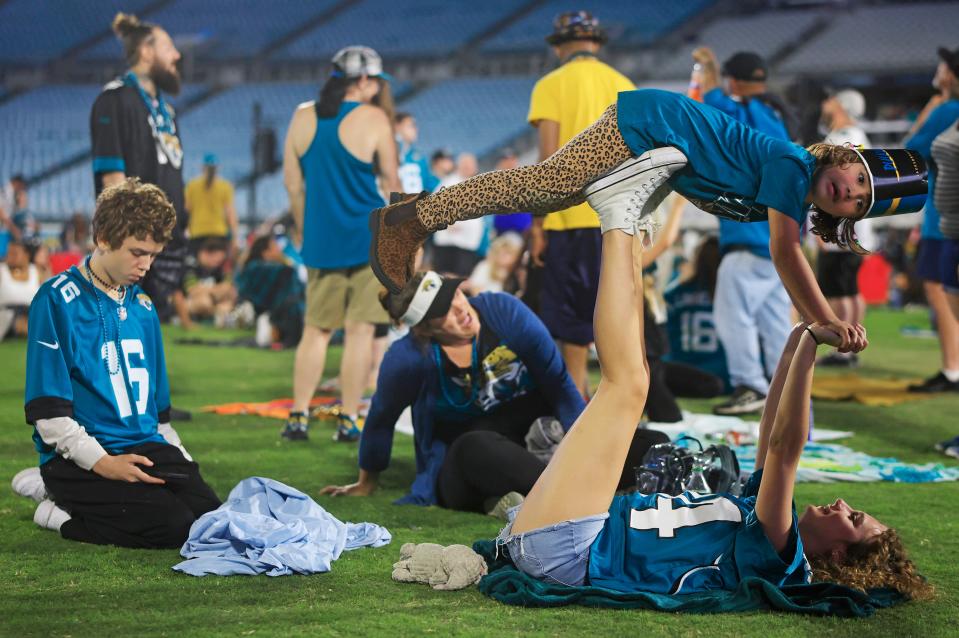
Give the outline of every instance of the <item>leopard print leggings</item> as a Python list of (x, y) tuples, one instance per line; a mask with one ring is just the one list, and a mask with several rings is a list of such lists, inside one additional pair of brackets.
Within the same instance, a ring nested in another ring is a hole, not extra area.
[(485, 215), (528, 212), (540, 215), (570, 207), (584, 202), (583, 188), (633, 156), (618, 130), (617, 121), (617, 107), (615, 103), (592, 125), (573, 138), (555, 153), (539, 164), (512, 169), (483, 173), (417, 201), (416, 205), (418, 218), (430, 232), (441, 229), (457, 221), (477, 218)]

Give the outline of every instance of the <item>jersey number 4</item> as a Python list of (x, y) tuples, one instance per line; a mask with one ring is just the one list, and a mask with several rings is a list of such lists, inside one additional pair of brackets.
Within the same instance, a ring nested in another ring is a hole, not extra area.
[[(145, 366), (132, 366), (131, 355), (138, 355), (141, 363), (146, 364), (143, 343), (138, 339), (125, 339), (120, 342), (123, 355), (122, 362), (126, 370), (130, 385), (134, 389), (136, 397), (135, 405), (138, 416), (144, 414), (147, 408), (149, 385), (149, 372)], [(111, 370), (116, 369), (115, 373), (110, 373), (110, 381), (115, 396), (120, 417), (125, 418), (132, 415), (131, 403), (125, 380), (119, 365), (114, 365), (117, 359), (116, 343), (110, 342), (105, 345), (104, 355)]]
[[(694, 501), (689, 501), (684, 494), (674, 497), (658, 494), (656, 507), (639, 510), (633, 509), (630, 513), (630, 527), (639, 530), (658, 529), (658, 538), (674, 538), (676, 529), (718, 521), (740, 522), (743, 516), (736, 504), (719, 495), (700, 496)], [(673, 508), (674, 501), (678, 501), (683, 507)]]

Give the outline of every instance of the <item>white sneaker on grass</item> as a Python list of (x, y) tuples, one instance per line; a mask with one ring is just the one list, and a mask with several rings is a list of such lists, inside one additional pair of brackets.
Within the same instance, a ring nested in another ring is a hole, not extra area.
[(59, 532), (63, 524), (71, 519), (71, 515), (58, 506), (51, 500), (48, 499), (41, 502), (36, 509), (34, 516), (34, 522), (39, 526), (46, 529)]
[(664, 147), (650, 150), (619, 165), (609, 173), (588, 185), (584, 190), (587, 202), (599, 215), (602, 234), (615, 228), (632, 235), (638, 229), (649, 234), (656, 228), (651, 215), (671, 190), (665, 185), (669, 178), (688, 163), (686, 156), (675, 147)]
[(39, 503), (43, 501), (47, 498), (48, 494), (40, 472), (40, 467), (32, 467), (23, 470), (17, 473), (12, 480), (11, 485), (14, 492), (19, 495), (30, 498)]

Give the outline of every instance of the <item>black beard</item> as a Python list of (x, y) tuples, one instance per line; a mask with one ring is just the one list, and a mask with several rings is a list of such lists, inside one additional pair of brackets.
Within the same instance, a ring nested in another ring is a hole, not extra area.
[(181, 79), (178, 72), (175, 68), (172, 72), (165, 69), (154, 66), (150, 72), (150, 77), (158, 89), (164, 93), (174, 96), (179, 95), (181, 86)]

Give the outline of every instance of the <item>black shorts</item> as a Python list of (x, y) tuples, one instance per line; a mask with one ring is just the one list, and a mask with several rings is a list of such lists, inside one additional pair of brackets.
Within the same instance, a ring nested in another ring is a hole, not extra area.
[(855, 296), (859, 294), (857, 276), (863, 257), (851, 252), (833, 252), (821, 251), (818, 256), (817, 271), (817, 279), (824, 296), (829, 298)]
[(953, 294), (959, 294), (959, 240), (955, 239), (947, 239), (942, 241), (942, 247), (940, 253), (940, 269), (941, 281), (946, 292)]
[(942, 283), (942, 275), (941, 256), (944, 240), (935, 238), (922, 238), (919, 244), (915, 271), (918, 278), (922, 280), (938, 283)]
[(593, 341), (593, 316), (598, 288), (602, 247), (602, 237), (599, 227), (558, 231), (546, 231), (547, 244), (543, 282), (540, 300), (540, 317), (553, 337), (561, 341), (585, 346)]

